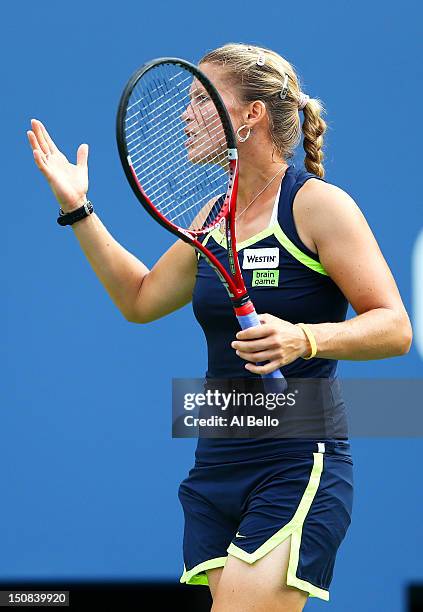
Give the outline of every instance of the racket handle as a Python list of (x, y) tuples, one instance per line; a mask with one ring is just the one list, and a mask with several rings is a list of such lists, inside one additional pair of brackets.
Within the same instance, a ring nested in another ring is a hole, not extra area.
[[(253, 310), (247, 314), (240, 315), (236, 315), (241, 328), (244, 329), (261, 325), (259, 318), (255, 310)], [(286, 381), (279, 369), (276, 370), (268, 374), (262, 375), (262, 379), (281, 379), (280, 385), (278, 385), (278, 390), (284, 391), (287, 387)], [(259, 363), (258, 365), (263, 365), (263, 363)]]

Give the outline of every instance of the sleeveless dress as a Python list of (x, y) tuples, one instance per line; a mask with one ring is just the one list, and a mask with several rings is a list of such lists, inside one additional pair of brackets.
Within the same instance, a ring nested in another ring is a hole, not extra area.
[[(347, 415), (336, 373), (338, 361), (316, 357), (310, 360), (298, 359), (280, 369), (286, 378), (321, 381), (330, 391), (323, 395), (326, 412), (339, 435), (283, 438), (198, 438), (194, 466), (179, 487), (179, 496), (185, 515), (184, 544), (184, 571), (180, 582), (208, 585), (206, 570), (224, 566), (228, 553), (252, 564), (291, 535), (291, 546), (287, 584), (328, 601), (336, 554), (351, 521), (353, 494), (353, 466), (347, 432)], [(288, 322), (318, 323), (345, 321), (348, 305), (346, 298), (325, 271), (317, 256), (303, 244), (297, 232), (293, 216), (293, 203), (298, 190), (311, 178), (324, 180), (291, 164), (283, 175), (269, 227), (237, 246), (241, 269), (248, 292), (258, 313), (269, 313)], [(205, 335), (208, 351), (207, 385), (224, 378), (230, 383), (239, 379), (260, 378), (244, 369), (245, 361), (237, 356), (231, 346), (239, 327), (226, 291), (212, 268), (200, 256), (192, 302), (194, 314)], [(208, 248), (228, 268), (225, 236), (217, 228), (203, 239)]]

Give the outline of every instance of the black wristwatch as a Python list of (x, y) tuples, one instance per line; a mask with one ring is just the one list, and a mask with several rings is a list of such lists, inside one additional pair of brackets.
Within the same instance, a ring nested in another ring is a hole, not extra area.
[(62, 226), (71, 225), (76, 222), (86, 217), (92, 213), (94, 209), (91, 201), (87, 199), (85, 203), (79, 208), (68, 213), (65, 213), (61, 208), (57, 219), (57, 223)]

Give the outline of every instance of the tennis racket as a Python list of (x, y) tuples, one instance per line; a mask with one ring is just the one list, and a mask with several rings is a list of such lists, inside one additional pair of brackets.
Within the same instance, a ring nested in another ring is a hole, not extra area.
[[(238, 183), (238, 156), (235, 136), (229, 115), (218, 92), (211, 82), (195, 65), (177, 58), (158, 58), (144, 65), (132, 75), (125, 87), (120, 100), (117, 117), (117, 141), (120, 158), (127, 178), (137, 198), (150, 215), (164, 227), (199, 251), (213, 268), (228, 292), (237, 318), (242, 329), (260, 325), (259, 319), (247, 292), (241, 272), (236, 249), (235, 217)], [(218, 227), (225, 234), (228, 258), (228, 271), (201, 242), (201, 238)], [(263, 378), (281, 378), (278, 389), (284, 389), (287, 383), (278, 369)]]

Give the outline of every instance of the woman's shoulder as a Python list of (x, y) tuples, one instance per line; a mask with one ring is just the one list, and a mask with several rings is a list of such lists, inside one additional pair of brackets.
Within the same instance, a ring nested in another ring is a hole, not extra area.
[(364, 216), (354, 199), (343, 189), (336, 185), (312, 176), (303, 184), (296, 194), (293, 206), (293, 214), (296, 225), (307, 244), (313, 245), (312, 251), (316, 251), (319, 240), (323, 238), (332, 239), (345, 228), (361, 228), (365, 222)]
[(345, 190), (338, 186), (325, 180), (321, 180), (318, 176), (311, 175), (298, 190), (295, 197), (295, 208), (297, 212), (302, 211), (313, 217), (322, 215), (326, 217), (333, 215), (357, 214), (360, 210), (356, 202)]

